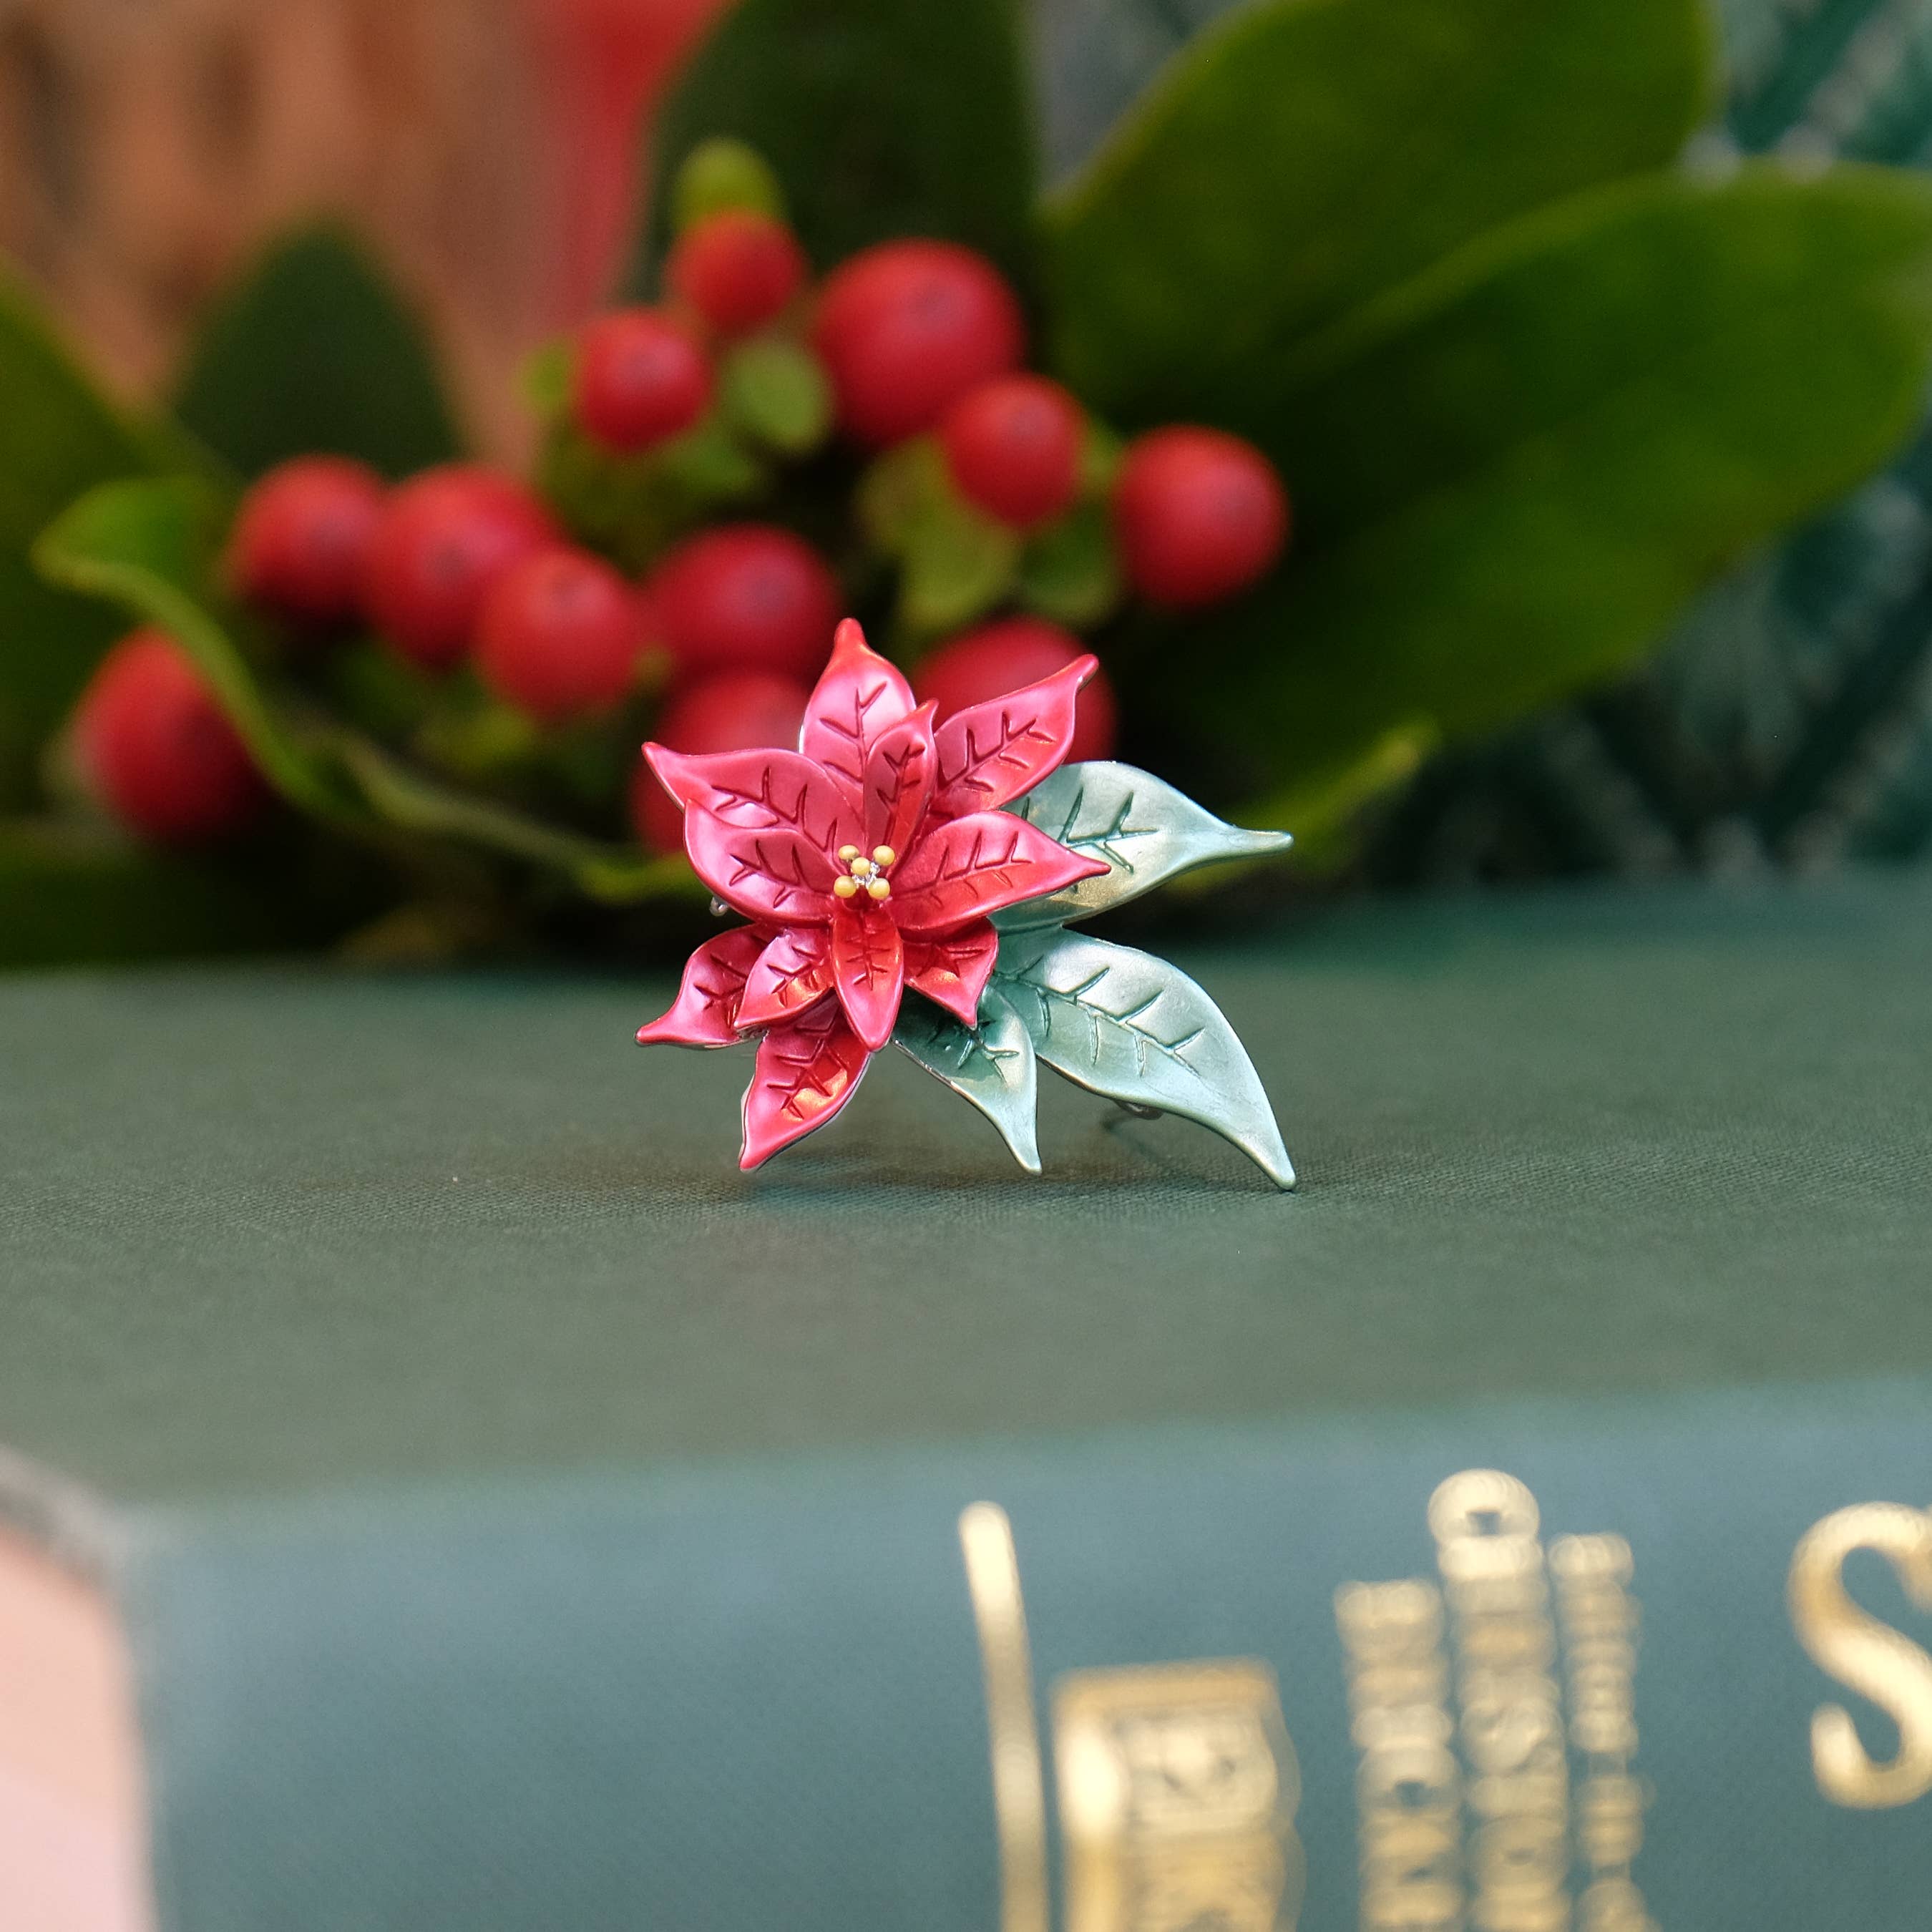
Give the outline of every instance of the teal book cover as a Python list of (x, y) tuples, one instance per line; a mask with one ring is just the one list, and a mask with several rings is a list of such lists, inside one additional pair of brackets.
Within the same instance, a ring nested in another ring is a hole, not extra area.
[[(1020, 1174), (986, 1123), (900, 1061), (831, 1130), (750, 1176), (736, 1172), (736, 1055), (637, 1054), (629, 1037), (670, 987), (599, 978), (186, 968), (25, 976), (0, 988), (0, 1321), (10, 1721), (0, 1724), (0, 1844), (91, 1846), (92, 1881), (40, 1870), (41, 1900), (112, 1894), (114, 1930), (922, 1926), (943, 1932), (1203, 1932), (1203, 1928), (1918, 1928), (1932, 1886), (1932, 1132), (1926, 1028), (1932, 896), (1922, 879), (1737, 892), (1572, 892), (1340, 911), (1185, 959), (1250, 1044), (1303, 1180), (1283, 1196), (1224, 1143), (1180, 1120), (1118, 1120), (1069, 1089), (1042, 1109), (1042, 1177)], [(26, 1666), (92, 1646), (94, 1708), (26, 1724)], [(59, 1756), (89, 1724), (125, 1760), (92, 1784)]]

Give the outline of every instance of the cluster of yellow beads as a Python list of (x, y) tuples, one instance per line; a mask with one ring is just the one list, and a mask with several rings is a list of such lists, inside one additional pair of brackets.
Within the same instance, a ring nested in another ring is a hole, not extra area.
[(868, 859), (856, 846), (848, 844), (839, 848), (837, 856), (848, 867), (848, 875), (834, 879), (832, 890), (839, 898), (849, 900), (855, 897), (862, 889), (874, 901), (883, 902), (890, 897), (891, 887), (884, 873), (895, 861), (897, 855), (891, 847), (883, 845), (875, 847)]

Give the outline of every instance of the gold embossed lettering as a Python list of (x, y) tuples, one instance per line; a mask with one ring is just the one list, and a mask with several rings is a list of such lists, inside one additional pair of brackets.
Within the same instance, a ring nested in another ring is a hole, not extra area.
[(1840, 1510), (1817, 1523), (1801, 1540), (1794, 1555), (1787, 1588), (1790, 1611), (1799, 1641), (1820, 1668), (1882, 1710), (1898, 1726), (1898, 1749), (1889, 1761), (1875, 1760), (1861, 1742), (1852, 1716), (1842, 1706), (1824, 1704), (1813, 1715), (1810, 1743), (1814, 1775), (1822, 1794), (1834, 1804), (1862, 1810), (1910, 1804), (1932, 1790), (1932, 1658), (1918, 1645), (1853, 1602), (1843, 1584), (1843, 1564), (1855, 1550), (1871, 1550), (1888, 1560), (1915, 1607), (1932, 1612), (1932, 1513), (1894, 1504), (1867, 1503)]

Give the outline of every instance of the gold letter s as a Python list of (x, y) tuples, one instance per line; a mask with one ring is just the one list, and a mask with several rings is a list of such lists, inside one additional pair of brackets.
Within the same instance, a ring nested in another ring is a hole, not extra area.
[(1871, 1503), (1842, 1509), (1812, 1527), (1794, 1553), (1789, 1582), (1789, 1603), (1797, 1635), (1819, 1666), (1886, 1711), (1901, 1734), (1898, 1755), (1888, 1764), (1874, 1763), (1858, 1739), (1851, 1715), (1839, 1705), (1822, 1705), (1814, 1714), (1810, 1738), (1815, 1777), (1825, 1797), (1839, 1805), (1864, 1809), (1903, 1806), (1932, 1791), (1932, 1655), (1854, 1604), (1844, 1588), (1841, 1574), (1844, 1559), (1855, 1550), (1870, 1549), (1889, 1560), (1914, 1606), (1932, 1612), (1932, 1514), (1896, 1504)]

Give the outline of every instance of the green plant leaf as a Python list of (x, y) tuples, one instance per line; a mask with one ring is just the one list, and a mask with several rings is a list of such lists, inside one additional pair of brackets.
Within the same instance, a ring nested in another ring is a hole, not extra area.
[(1082, 175), (1048, 207), (1044, 260), (1059, 365), (1088, 404), (1133, 422), (1197, 415), (1241, 429), (1250, 373), (1283, 344), (1312, 336), (1499, 223), (1538, 206), (1670, 160), (1707, 113), (1713, 67), (1709, 24), (1699, 0), (1277, 0), (1232, 14), (1178, 55)]
[(222, 507), (206, 487), (192, 478), (107, 483), (82, 496), (42, 535), (33, 550), (35, 563), (50, 580), (107, 600), (166, 630), (193, 658), (268, 782), (290, 802), (318, 817), (337, 820), (354, 816), (356, 802), (318, 737), (303, 737), (273, 712), (226, 625), (206, 607), (202, 586), (210, 580)]
[(219, 856), (158, 850), (142, 846), (102, 827), (50, 820), (0, 820), (0, 968), (20, 968), (218, 953), (313, 944), (333, 936), (340, 922), (285, 880)]
[(654, 199), (631, 284), (635, 292), (650, 293), (670, 234), (667, 202), (684, 160), (702, 141), (725, 135), (746, 142), (772, 165), (783, 187), (794, 225), (813, 261), (824, 270), (870, 242), (915, 233), (953, 238), (985, 251), (1024, 286), (1030, 278), (1035, 174), (1030, 115), (1018, 0), (739, 0), (700, 47), (658, 113), (651, 172)]
[(1054, 926), (1092, 916), (1136, 898), (1182, 872), (1216, 862), (1280, 855), (1294, 842), (1285, 832), (1249, 830), (1226, 824), (1162, 780), (1130, 766), (1111, 761), (1090, 761), (1062, 766), (1006, 808), (1083, 857), (1102, 860), (1110, 868), (1046, 898), (1023, 902), (993, 916), (1004, 933)]
[(832, 427), (832, 401), (829, 382), (817, 358), (803, 345), (776, 335), (754, 338), (732, 350), (722, 360), (720, 373), (720, 405), (730, 426), (782, 454), (795, 457), (808, 453), (823, 441)]
[(1487, 732), (1538, 705), (1600, 680), (1647, 650), (1687, 596), (1748, 548), (1850, 487), (1899, 444), (1918, 418), (1932, 344), (1932, 183), (1900, 172), (1846, 169), (1810, 182), (1756, 166), (1717, 184), (1670, 176), (1628, 184), (1528, 218), (1366, 312), (1328, 367), (1286, 366), (1254, 400), (1254, 427), (1292, 481), (1300, 523), (1297, 552), (1271, 586), (1195, 629), (1177, 706), (1206, 740), (1254, 757), (1278, 784), (1344, 764), (1396, 726), (1433, 724), (1448, 740)]
[(1131, 1106), (1175, 1114), (1207, 1126), (1248, 1154), (1280, 1188), (1293, 1186), (1294, 1173), (1259, 1077), (1228, 1023), (1199, 987), (1168, 963), (1137, 951), (1058, 928), (1004, 935), (993, 983), (1008, 1000), (1031, 1036), (1039, 1058), (1082, 1087)]
[(1441, 735), (1432, 721), (1424, 719), (1396, 724), (1375, 740), (1366, 750), (1329, 767), (1305, 772), (1247, 814), (1274, 818), (1294, 826), (1298, 872), (1304, 877), (1333, 874), (1354, 861), (1360, 847), (1362, 816), (1366, 808), (1408, 784), (1438, 746)]
[(206, 487), (187, 479), (107, 484), (80, 499), (38, 541), (34, 560), (52, 581), (112, 601), (168, 631), (191, 656), (269, 782), (291, 804), (349, 834), (448, 840), (563, 874), (582, 892), (610, 904), (628, 904), (664, 895), (697, 896), (700, 890), (681, 857), (652, 860), (632, 848), (558, 829), (481, 796), (442, 785), (358, 734), (320, 716), (296, 714), (270, 698), (220, 615), (205, 601), (218, 515)]
[(424, 330), (366, 250), (333, 226), (298, 230), (273, 244), (207, 317), (176, 391), (179, 419), (248, 476), (291, 456), (322, 451), (358, 458), (398, 478), (456, 455), (458, 442)]
[(991, 1120), (1022, 1167), (1032, 1174), (1041, 1172), (1036, 1136), (1036, 1060), (1032, 1037), (1008, 1001), (991, 986), (982, 995), (979, 1028), (970, 1030), (952, 1014), (920, 998), (904, 1000), (893, 1034), (893, 1042), (914, 1062), (972, 1103)]
[(104, 397), (67, 351), (35, 302), (9, 272), (0, 268), (0, 808), (23, 803), (34, 790), (34, 761), (39, 748), (65, 716), (104, 648), (124, 626), (114, 612), (49, 584), (33, 570), (27, 553), (37, 534), (75, 497), (104, 479), (176, 467), (181, 456), (162, 433), (126, 417)]
[(1030, 539), (1020, 560), (1016, 595), (1024, 606), (1060, 623), (1081, 629), (1097, 624), (1110, 614), (1119, 602), (1124, 590), (1108, 509), (1104, 502), (1089, 500)]
[(1013, 581), (1021, 547), (1016, 533), (968, 504), (949, 488), (925, 502), (905, 536), (897, 614), (903, 628), (916, 638), (928, 638), (964, 626), (984, 614), (1004, 595)]
[(744, 143), (724, 136), (701, 140), (681, 161), (670, 190), (670, 211), (674, 233), (681, 233), (715, 214), (729, 210), (748, 210), (785, 220), (788, 212), (782, 187), (764, 156)]

